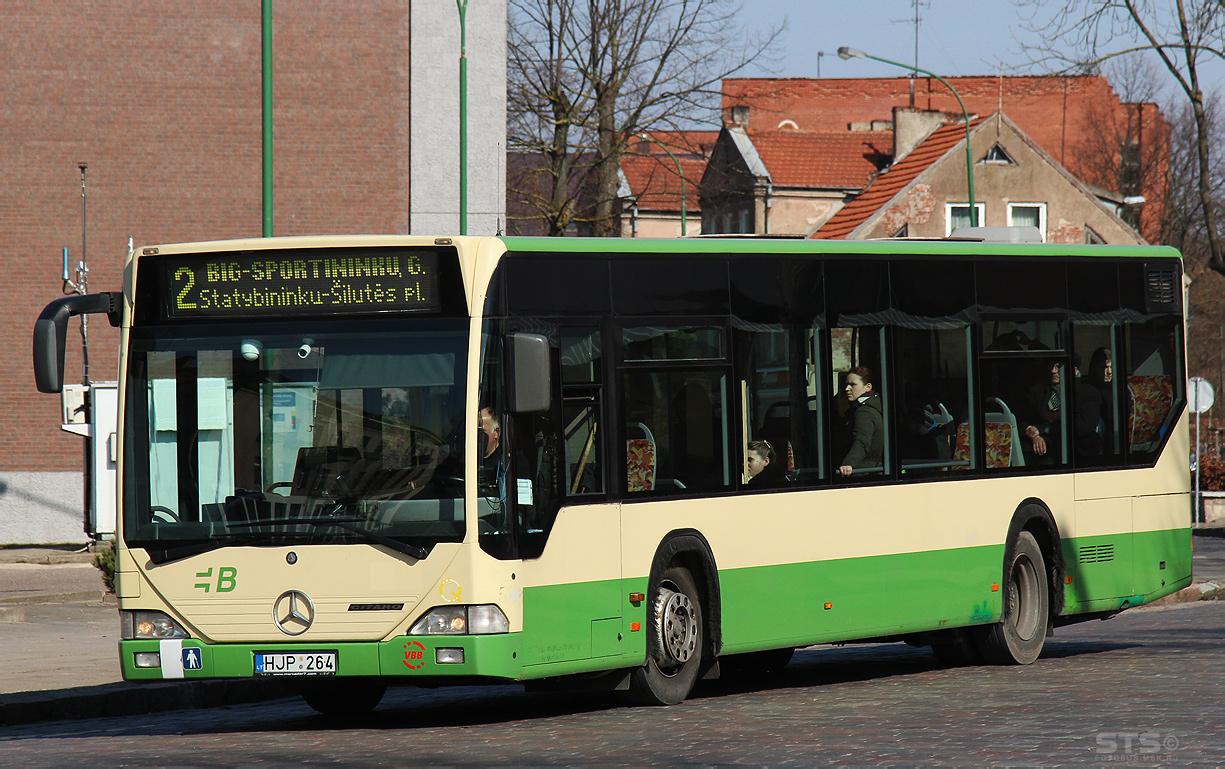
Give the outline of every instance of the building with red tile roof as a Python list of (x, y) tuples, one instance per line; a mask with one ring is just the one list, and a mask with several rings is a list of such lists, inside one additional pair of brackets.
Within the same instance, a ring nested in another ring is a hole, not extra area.
[[(646, 135), (650, 138), (633, 142), (622, 159), (621, 219), (622, 235), (629, 237), (674, 237), (682, 235), (700, 235), (702, 221), (699, 188), (710, 151), (718, 135), (716, 131), (655, 131)], [(682, 189), (684, 201), (684, 227), (682, 227)]]
[(792, 130), (755, 130), (733, 125), (721, 132), (702, 180), (703, 232), (787, 235), (807, 235), (858, 193), (891, 160), (893, 140), (892, 132), (872, 131), (811, 132)]
[[(970, 121), (971, 155), (974, 159), (975, 204), (982, 226), (1037, 226), (1045, 242), (1066, 243), (1107, 242), (1117, 244), (1143, 244), (1145, 239), (1119, 216), (1110, 202), (1102, 200), (1001, 112)], [(864, 189), (816, 230), (812, 237), (820, 239), (862, 239), (906, 236), (935, 238), (948, 236), (955, 227), (969, 225), (965, 145), (967, 133), (964, 122), (937, 126), (875, 178)], [(899, 124), (914, 117), (898, 111)]]
[[(946, 78), (961, 96), (970, 115), (987, 115), (1001, 110), (1052, 158), (1083, 181), (1114, 194), (1117, 199), (1141, 194), (1147, 201), (1139, 216), (1140, 227), (1155, 239), (1165, 193), (1163, 164), (1169, 139), (1169, 126), (1154, 103), (1128, 103), (1119, 98), (1104, 77), (1093, 75), (1028, 77), (983, 76)], [(752, 128), (767, 130), (786, 125), (808, 132), (845, 131), (854, 128), (888, 128), (893, 108), (904, 107), (961, 117), (959, 103), (943, 84), (930, 76), (890, 78), (805, 79), (797, 78), (725, 78), (722, 102), (726, 122), (750, 126), (748, 119), (736, 120), (736, 114), (752, 115)]]

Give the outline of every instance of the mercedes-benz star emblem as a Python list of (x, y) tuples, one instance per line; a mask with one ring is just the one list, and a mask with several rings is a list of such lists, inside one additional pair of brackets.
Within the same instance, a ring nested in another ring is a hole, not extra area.
[(274, 603), (273, 618), (275, 625), (284, 633), (291, 636), (297, 636), (306, 632), (310, 627), (315, 617), (315, 611), (311, 599), (303, 592), (296, 590), (288, 590), (281, 594)]

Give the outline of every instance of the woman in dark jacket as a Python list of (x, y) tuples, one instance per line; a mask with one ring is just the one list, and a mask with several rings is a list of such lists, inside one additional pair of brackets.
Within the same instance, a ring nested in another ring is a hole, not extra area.
[(846, 416), (851, 445), (837, 470), (842, 476), (850, 476), (855, 468), (880, 467), (883, 463), (883, 414), (881, 402), (871, 370), (866, 367), (860, 366), (851, 369), (847, 376), (844, 393), (851, 405)]

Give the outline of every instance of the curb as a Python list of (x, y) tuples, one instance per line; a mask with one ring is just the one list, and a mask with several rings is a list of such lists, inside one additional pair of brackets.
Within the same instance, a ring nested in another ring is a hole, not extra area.
[(1167, 606), (1200, 601), (1219, 600), (1225, 600), (1225, 588), (1216, 582), (1208, 581), (1207, 582), (1195, 583), (1175, 593), (1166, 596), (1147, 604), (1140, 608)]
[(91, 551), (85, 552), (29, 548), (27, 549), (0, 549), (0, 564), (25, 564), (48, 565), (60, 565), (81, 563), (92, 564), (95, 554)]
[(297, 690), (291, 685), (281, 682), (242, 679), (238, 680), (211, 680), (175, 683), (144, 684), (118, 683), (58, 690), (0, 694), (0, 727), (49, 721), (131, 716), (177, 710), (190, 710), (259, 702), (297, 696)]
[(55, 594), (45, 594), (4, 598), (0, 604), (0, 613), (6, 608), (42, 604), (91, 603), (117, 606), (117, 598), (104, 589)]

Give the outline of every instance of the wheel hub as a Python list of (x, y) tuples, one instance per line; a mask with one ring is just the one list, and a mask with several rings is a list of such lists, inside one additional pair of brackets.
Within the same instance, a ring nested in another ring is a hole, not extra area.
[(690, 659), (696, 652), (698, 633), (696, 612), (693, 602), (683, 593), (661, 586), (657, 602), (657, 616), (660, 633), (660, 647), (666, 660), (682, 665)]

